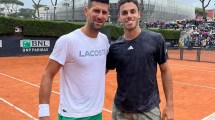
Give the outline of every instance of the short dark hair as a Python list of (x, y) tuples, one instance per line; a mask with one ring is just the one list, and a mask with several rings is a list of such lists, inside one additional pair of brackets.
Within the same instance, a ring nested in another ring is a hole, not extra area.
[(92, 4), (92, 2), (99, 2), (107, 4), (109, 4), (109, 0), (88, 0), (88, 8), (90, 8)]
[(128, 2), (133, 2), (137, 7), (139, 11), (140, 9), (139, 8), (139, 4), (137, 0), (119, 0), (118, 3), (118, 9), (120, 9), (121, 5), (122, 5)]

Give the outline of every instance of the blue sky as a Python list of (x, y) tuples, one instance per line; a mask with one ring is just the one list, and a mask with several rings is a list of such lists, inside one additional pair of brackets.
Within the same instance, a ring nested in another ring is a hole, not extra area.
[[(196, 7), (201, 7), (201, 3), (200, 0), (177, 0), (177, 1), (188, 4), (192, 5)], [(24, 8), (32, 8), (33, 3), (32, 0), (19, 0), (22, 1), (24, 4)], [(51, 5), (51, 0), (41, 0), (40, 4), (49, 5)], [(211, 0), (210, 4), (209, 5), (206, 9), (214, 9), (215, 8), (214, 4), (214, 0)], [(58, 0), (58, 3), (62, 1), (64, 0)], [(33, 0), (36, 2), (38, 2), (38, 0)], [(206, 0), (207, 3), (209, 0)], [(55, 2), (55, 0), (52, 1)]]
[[(32, 0), (19, 0), (22, 1), (24, 4), (23, 8), (34, 8), (32, 7), (33, 3)], [(40, 4), (47, 5), (51, 5), (51, 0), (41, 0)], [(38, 3), (39, 0), (33, 0), (37, 3)], [(58, 3), (62, 1), (64, 0), (58, 0)], [(55, 2), (55, 0), (52, 1)]]
[[(196, 7), (200, 7), (201, 9), (202, 5), (200, 1), (201, 0), (178, 0), (176, 1), (180, 1), (180, 2), (192, 5)], [(210, 4), (209, 5), (206, 9), (214, 9), (215, 8), (214, 4), (214, 0), (211, 0)], [(208, 3), (209, 0), (205, 0), (205, 4)]]

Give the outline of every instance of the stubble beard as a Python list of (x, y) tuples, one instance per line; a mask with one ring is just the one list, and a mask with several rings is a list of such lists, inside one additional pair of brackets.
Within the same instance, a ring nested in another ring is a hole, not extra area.
[(98, 27), (96, 25), (93, 21), (90, 25), (91, 29), (95, 31), (100, 31), (102, 28), (104, 24), (102, 26)]

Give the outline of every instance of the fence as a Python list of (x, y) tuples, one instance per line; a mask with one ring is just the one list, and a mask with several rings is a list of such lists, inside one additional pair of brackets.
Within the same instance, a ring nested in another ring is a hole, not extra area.
[[(195, 8), (192, 6), (179, 3), (175, 0), (139, 0), (139, 5), (141, 9), (141, 21), (164, 21), (181, 20), (186, 18), (187, 19), (193, 19), (195, 15)], [(58, 3), (57, 7), (51, 6), (40, 8), (40, 18), (46, 20), (57, 20), (72, 21), (76, 21), (80, 22), (81, 21), (85, 21), (84, 11), (83, 11), (85, 6), (87, 6), (87, 0), (65, 0), (65, 1)], [(117, 0), (110, 0), (110, 17), (108, 22), (117, 24), (117, 21), (118, 7)]]
[(205, 50), (204, 48), (200, 47), (192, 47), (186, 48), (172, 47), (168, 47), (168, 54), (170, 59), (185, 60), (191, 61), (204, 62), (215, 63), (215, 46), (211, 47), (213, 48), (207, 49)]

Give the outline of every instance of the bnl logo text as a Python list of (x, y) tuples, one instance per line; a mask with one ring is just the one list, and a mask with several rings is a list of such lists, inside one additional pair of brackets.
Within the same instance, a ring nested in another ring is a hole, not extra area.
[(48, 40), (30, 40), (24, 39), (26, 40), (21, 40), (20, 42), (20, 46), (24, 48), (39, 47), (50, 47), (50, 41)]

